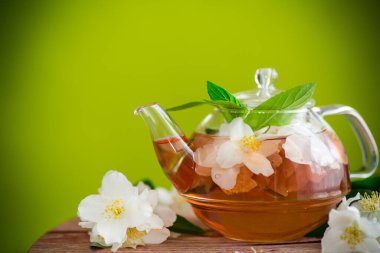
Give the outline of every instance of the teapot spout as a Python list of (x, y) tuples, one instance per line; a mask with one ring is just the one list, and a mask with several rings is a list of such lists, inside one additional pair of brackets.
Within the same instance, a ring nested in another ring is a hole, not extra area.
[(145, 122), (150, 132), (156, 154), (160, 164), (166, 175), (178, 191), (185, 194), (190, 188), (195, 177), (194, 166), (195, 168), (194, 157), (194, 153), (188, 145), (188, 140), (180, 128), (170, 117), (162, 107), (155, 103), (142, 106), (135, 110), (135, 115), (140, 115)]

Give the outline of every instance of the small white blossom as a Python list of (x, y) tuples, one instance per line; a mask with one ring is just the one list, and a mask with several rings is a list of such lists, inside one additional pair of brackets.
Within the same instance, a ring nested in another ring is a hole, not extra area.
[(354, 201), (360, 199), (359, 194), (355, 197), (347, 200), (344, 198), (338, 208), (330, 211), (328, 225), (329, 225), (322, 239), (322, 253), (329, 253), (373, 253), (380, 252), (380, 245), (377, 239), (380, 235), (380, 224), (374, 219), (370, 220), (364, 217), (361, 217), (358, 209), (349, 205)]
[(112, 250), (116, 250), (120, 247), (135, 247), (138, 245), (153, 243), (160, 243), (167, 239), (170, 233), (165, 227), (165, 222), (156, 211), (158, 200), (157, 192), (153, 190), (145, 189), (141, 191), (132, 185), (123, 174), (115, 171), (109, 171), (103, 178), (102, 185), (98, 195), (91, 195), (82, 200), (78, 208), (78, 215), (81, 221), (79, 225), (85, 228), (91, 229), (90, 234), (90, 240), (94, 245), (103, 246), (112, 246)]
[(362, 216), (364, 216), (371, 219), (372, 218), (376, 218), (379, 223), (380, 221), (380, 194), (375, 191), (370, 194), (365, 193), (361, 196), (360, 200), (354, 203), (353, 205), (358, 208)]

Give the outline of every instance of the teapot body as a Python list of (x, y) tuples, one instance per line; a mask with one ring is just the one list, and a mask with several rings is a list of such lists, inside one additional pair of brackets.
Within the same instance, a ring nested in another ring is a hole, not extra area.
[[(273, 85), (278, 73), (273, 69), (258, 69), (255, 78), (259, 89), (239, 93), (234, 96), (220, 87), (208, 82), (211, 101), (205, 101), (217, 108), (203, 119), (189, 140), (164, 109), (155, 103), (137, 108), (135, 113), (142, 116), (150, 132), (158, 160), (164, 172), (173, 185), (191, 204), (196, 214), (205, 224), (229, 238), (243, 241), (270, 242), (298, 239), (327, 221), (329, 211), (336, 206), (350, 190), (350, 180), (366, 179), (375, 172), (378, 164), (378, 150), (374, 139), (367, 125), (358, 112), (347, 106), (314, 107), (314, 101), (311, 97), (315, 85), (309, 84), (280, 93)], [(340, 139), (323, 117), (333, 115), (344, 115), (353, 128), (363, 153), (363, 165), (359, 172), (349, 172), (349, 162)], [(201, 101), (186, 104), (175, 108), (180, 109), (205, 103)]]
[(178, 140), (161, 140), (154, 144), (162, 166), (166, 166), (177, 155), (175, 169), (170, 169), (169, 178), (192, 205), (197, 216), (206, 224), (229, 238), (247, 241), (279, 241), (295, 239), (300, 237), (326, 222), (329, 210), (335, 206), (350, 190), (349, 164), (343, 145), (334, 131), (314, 109), (304, 109), (291, 112), (288, 116), (293, 118), (290, 124), (283, 126), (274, 126), (255, 132), (249, 131), (242, 118), (236, 118), (228, 123), (217, 109), (207, 116), (187, 143), (194, 154), (192, 160), (184, 153), (178, 156), (178, 147), (174, 153), (173, 149)]

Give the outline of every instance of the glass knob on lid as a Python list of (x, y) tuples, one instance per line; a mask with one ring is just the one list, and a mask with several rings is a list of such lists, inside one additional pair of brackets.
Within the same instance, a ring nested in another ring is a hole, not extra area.
[(275, 88), (274, 84), (277, 80), (278, 76), (277, 71), (273, 68), (261, 68), (256, 70), (255, 75), (255, 81), (257, 85), (257, 89), (242, 92), (235, 94), (237, 98), (249, 108), (253, 108), (255, 107), (269, 98), (280, 92), (280, 91)]
[(255, 81), (258, 87), (257, 96), (264, 99), (268, 99), (269, 97), (273, 96), (276, 91), (274, 84), (277, 81), (278, 75), (277, 71), (273, 68), (261, 68), (256, 71), (255, 76)]

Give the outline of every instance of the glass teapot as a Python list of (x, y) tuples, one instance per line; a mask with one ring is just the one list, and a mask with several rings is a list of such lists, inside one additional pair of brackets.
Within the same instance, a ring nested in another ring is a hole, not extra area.
[[(190, 139), (186, 137), (180, 128), (163, 109), (156, 103), (137, 108), (135, 114), (141, 115), (148, 127), (153, 141), (154, 148), (160, 164), (165, 173), (174, 186), (192, 206), (196, 215), (208, 226), (230, 239), (259, 242), (271, 242), (298, 239), (327, 221), (329, 211), (350, 191), (350, 179), (359, 179), (366, 178), (373, 174), (378, 164), (378, 151), (374, 138), (361, 116), (352, 107), (339, 105), (322, 107), (313, 107), (315, 101), (311, 100), (299, 109), (278, 112), (265, 110), (255, 111), (256, 117), (264, 117), (279, 113), (285, 117), (291, 117), (291, 121), (281, 126), (272, 125), (255, 131), (244, 122), (245, 114), (235, 109), (228, 110), (229, 114), (241, 115), (227, 123), (224, 112), (218, 108), (212, 111), (199, 125)], [(337, 135), (323, 117), (332, 115), (344, 115), (352, 125), (362, 149), (364, 163), (361, 171), (350, 174), (348, 160), (342, 144)], [(259, 104), (278, 93), (274, 86), (278, 74), (273, 68), (257, 69), (255, 77), (258, 89), (235, 94), (238, 99), (251, 111)]]

